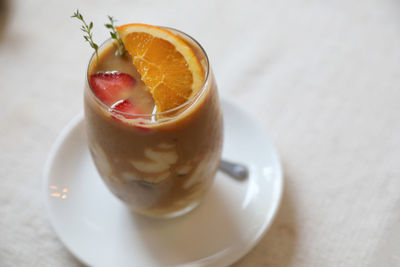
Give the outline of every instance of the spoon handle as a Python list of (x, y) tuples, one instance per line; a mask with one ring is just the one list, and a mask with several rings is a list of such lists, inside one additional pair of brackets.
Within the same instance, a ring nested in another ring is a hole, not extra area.
[(238, 163), (231, 162), (223, 159), (221, 159), (219, 169), (221, 170), (232, 177), (239, 180), (243, 180), (247, 178), (249, 173), (248, 169), (245, 165)]

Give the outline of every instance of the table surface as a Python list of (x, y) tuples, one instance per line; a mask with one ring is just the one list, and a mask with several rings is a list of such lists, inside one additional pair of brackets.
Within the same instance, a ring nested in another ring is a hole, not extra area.
[(139, 22), (175, 27), (194, 36), (207, 51), (218, 82), (220, 94), (250, 113), (272, 137), (281, 155), (285, 179), (285, 189), (281, 207), (271, 228), (257, 246), (234, 266), (400, 266), (400, 18), (400, 2), (395, 0), (337, 1), (257, 1), (246, 3), (242, 1), (149, 1), (145, 0), (104, 2), (100, 1), (0, 0), (0, 89), (3, 107), (0, 111), (0, 266), (81, 266), (58, 240), (47, 220), (41, 193), (43, 164), (57, 135), (67, 122), (82, 110), (82, 93), (87, 63), (91, 49), (83, 41), (78, 22), (69, 18), (77, 7), (95, 26), (95, 40), (102, 41), (108, 36), (103, 25), (108, 14), (117, 17), (120, 23)]

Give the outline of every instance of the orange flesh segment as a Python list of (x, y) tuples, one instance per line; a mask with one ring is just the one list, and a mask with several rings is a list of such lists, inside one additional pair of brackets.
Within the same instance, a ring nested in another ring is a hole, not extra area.
[(154, 99), (158, 111), (160, 112), (175, 108), (185, 102), (199, 90), (202, 85), (204, 77), (203, 69), (197, 57), (191, 47), (179, 37), (165, 29), (149, 25), (141, 24), (128, 24), (116, 28), (124, 44), (125, 48), (131, 56), (144, 84), (148, 87)]

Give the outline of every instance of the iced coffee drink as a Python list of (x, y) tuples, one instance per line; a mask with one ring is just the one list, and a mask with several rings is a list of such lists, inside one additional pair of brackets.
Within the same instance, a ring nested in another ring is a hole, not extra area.
[(126, 50), (123, 54), (117, 52), (118, 46), (112, 38), (99, 47), (98, 56), (94, 54), (89, 64), (84, 99), (85, 119), (89, 148), (97, 170), (109, 189), (135, 212), (156, 217), (173, 217), (187, 212), (197, 206), (211, 185), (218, 167), (221, 155), (223, 130), (222, 119), (216, 84), (206, 54), (200, 45), (191, 37), (175, 30), (139, 24), (131, 24), (116, 27)]

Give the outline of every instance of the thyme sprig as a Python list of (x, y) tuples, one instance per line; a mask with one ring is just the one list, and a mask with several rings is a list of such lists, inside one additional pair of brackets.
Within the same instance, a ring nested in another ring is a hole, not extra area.
[(116, 53), (121, 56), (124, 56), (126, 52), (124, 45), (118, 33), (115, 28), (114, 23), (118, 20), (115, 20), (112, 16), (108, 16), (110, 23), (105, 24), (105, 27), (109, 29), (110, 30), (110, 34), (112, 39), (116, 40), (117, 49)]
[(76, 11), (71, 18), (76, 18), (82, 22), (84, 24), (81, 26), (81, 30), (85, 33), (84, 38), (90, 45), (95, 51), (96, 55), (96, 59), (98, 60), (98, 46), (93, 40), (93, 36), (92, 32), (93, 26), (93, 22), (90, 22), (88, 25), (85, 21), (82, 15), (79, 11), (80, 10), (76, 10)]

